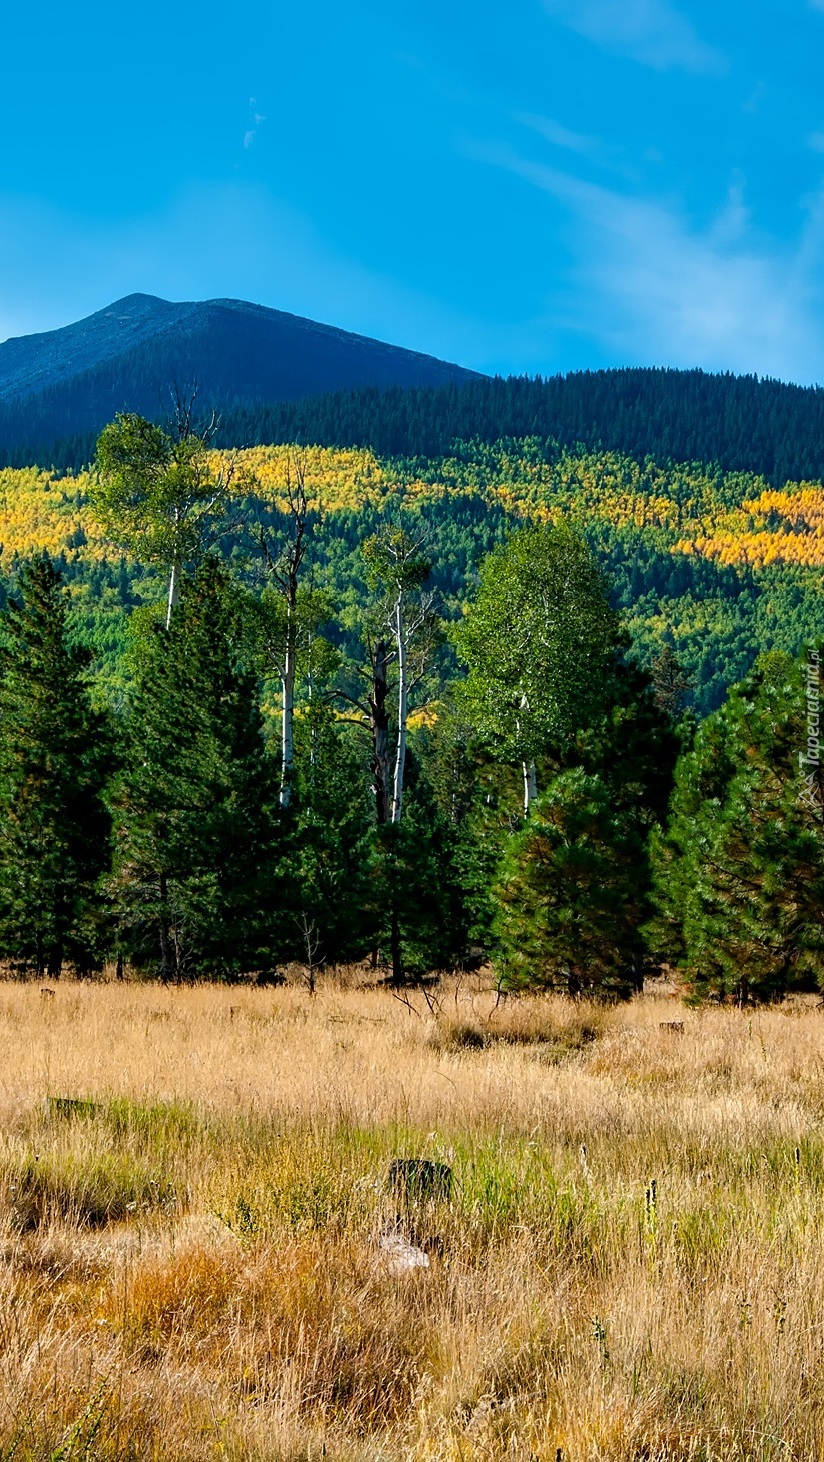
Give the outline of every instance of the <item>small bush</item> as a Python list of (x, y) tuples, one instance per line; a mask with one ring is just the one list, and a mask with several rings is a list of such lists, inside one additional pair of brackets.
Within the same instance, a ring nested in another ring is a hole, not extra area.
[(82, 1227), (96, 1228), (144, 1212), (155, 1210), (170, 1211), (176, 1204), (175, 1190), (167, 1180), (134, 1163), (128, 1156), (115, 1154), (81, 1156), (57, 1153), (40, 1155), (28, 1154), (7, 1160), (4, 1178), (7, 1200), (14, 1227), (23, 1232), (43, 1227), (58, 1219)]

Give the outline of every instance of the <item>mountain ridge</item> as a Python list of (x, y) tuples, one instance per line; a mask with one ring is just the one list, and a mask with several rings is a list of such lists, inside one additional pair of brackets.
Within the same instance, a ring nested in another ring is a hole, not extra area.
[(115, 411), (129, 409), (155, 414), (163, 394), (175, 386), (187, 393), (197, 387), (203, 406), (248, 406), (361, 387), (405, 387), (459, 384), (480, 378), (478, 373), (432, 356), (246, 301), (226, 299), (175, 302), (135, 292), (76, 322), (53, 331), (9, 338), (0, 344), (0, 445), (8, 446), (98, 431)]
[(338, 447), (368, 447), (380, 455), (411, 459), (461, 454), (464, 443), (532, 439), (555, 446), (617, 452), (637, 461), (713, 464), (724, 472), (753, 472), (780, 489), (788, 481), (824, 482), (824, 390), (763, 378), (659, 367), (631, 367), (573, 372), (546, 377), (489, 377), (447, 362), (246, 301), (224, 300), (172, 302), (134, 293), (73, 325), (0, 343), (0, 466), (38, 465), (68, 472), (91, 461), (98, 432), (118, 411), (135, 410), (157, 420), (170, 415), (175, 390), (185, 397), (198, 386), (198, 410), (219, 415), (217, 444), (228, 447), (291, 442)]

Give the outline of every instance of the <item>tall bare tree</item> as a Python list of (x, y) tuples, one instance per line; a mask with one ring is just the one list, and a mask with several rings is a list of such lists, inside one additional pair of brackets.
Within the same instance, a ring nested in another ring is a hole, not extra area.
[(311, 543), (320, 508), (307, 483), (306, 452), (295, 449), (287, 458), (284, 489), (286, 528), (280, 540), (274, 540), (262, 525), (258, 534), (259, 545), (269, 583), (261, 601), (264, 659), (281, 681), (281, 778), (280, 803), (284, 808), (290, 805), (294, 760), (294, 723), (296, 684), (300, 659), (307, 661), (320, 626), (330, 617), (329, 596), (304, 582)]
[[(385, 525), (363, 545), (363, 553), (369, 579), (382, 593), (381, 613), (393, 647), (391, 654), (397, 668), (397, 715), (395, 755), (392, 770), (388, 820), (395, 824), (401, 822), (410, 697), (425, 675), (438, 634), (438, 621), (434, 609), (434, 592), (426, 587), (431, 573), (431, 563), (423, 553), (429, 533), (422, 525), (413, 534), (400, 525)], [(385, 647), (385, 641), (379, 639), (378, 646)]]

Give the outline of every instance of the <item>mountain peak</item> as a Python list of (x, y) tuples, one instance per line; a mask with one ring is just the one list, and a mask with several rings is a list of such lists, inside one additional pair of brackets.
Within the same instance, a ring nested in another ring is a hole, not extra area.
[(225, 408), (293, 400), (348, 388), (435, 385), (467, 382), (478, 375), (455, 364), (250, 302), (230, 299), (174, 302), (136, 291), (66, 328), (10, 339), (0, 344), (0, 445), (9, 449), (97, 431), (119, 410), (134, 410), (152, 416), (171, 386), (197, 386), (203, 408)]

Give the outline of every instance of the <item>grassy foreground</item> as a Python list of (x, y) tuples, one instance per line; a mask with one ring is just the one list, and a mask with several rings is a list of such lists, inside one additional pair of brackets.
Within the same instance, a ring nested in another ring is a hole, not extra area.
[[(63, 984), (44, 996), (35, 985), (0, 984), (0, 1459), (29, 1459), (319, 1459), (478, 1459), (645, 1459), (811, 1459), (824, 1457), (824, 1020), (821, 1010), (692, 1013), (658, 996), (607, 1011), (544, 997), (499, 1006), (483, 991), (450, 991), (434, 1016), (417, 997), (414, 1012), (383, 991), (226, 990)], [(449, 1163), (456, 1179), (451, 1200), (433, 1200), (410, 1219), (430, 1265), (399, 1274), (379, 1240), (398, 1219), (386, 1172), (393, 1156), (419, 1156)]]

